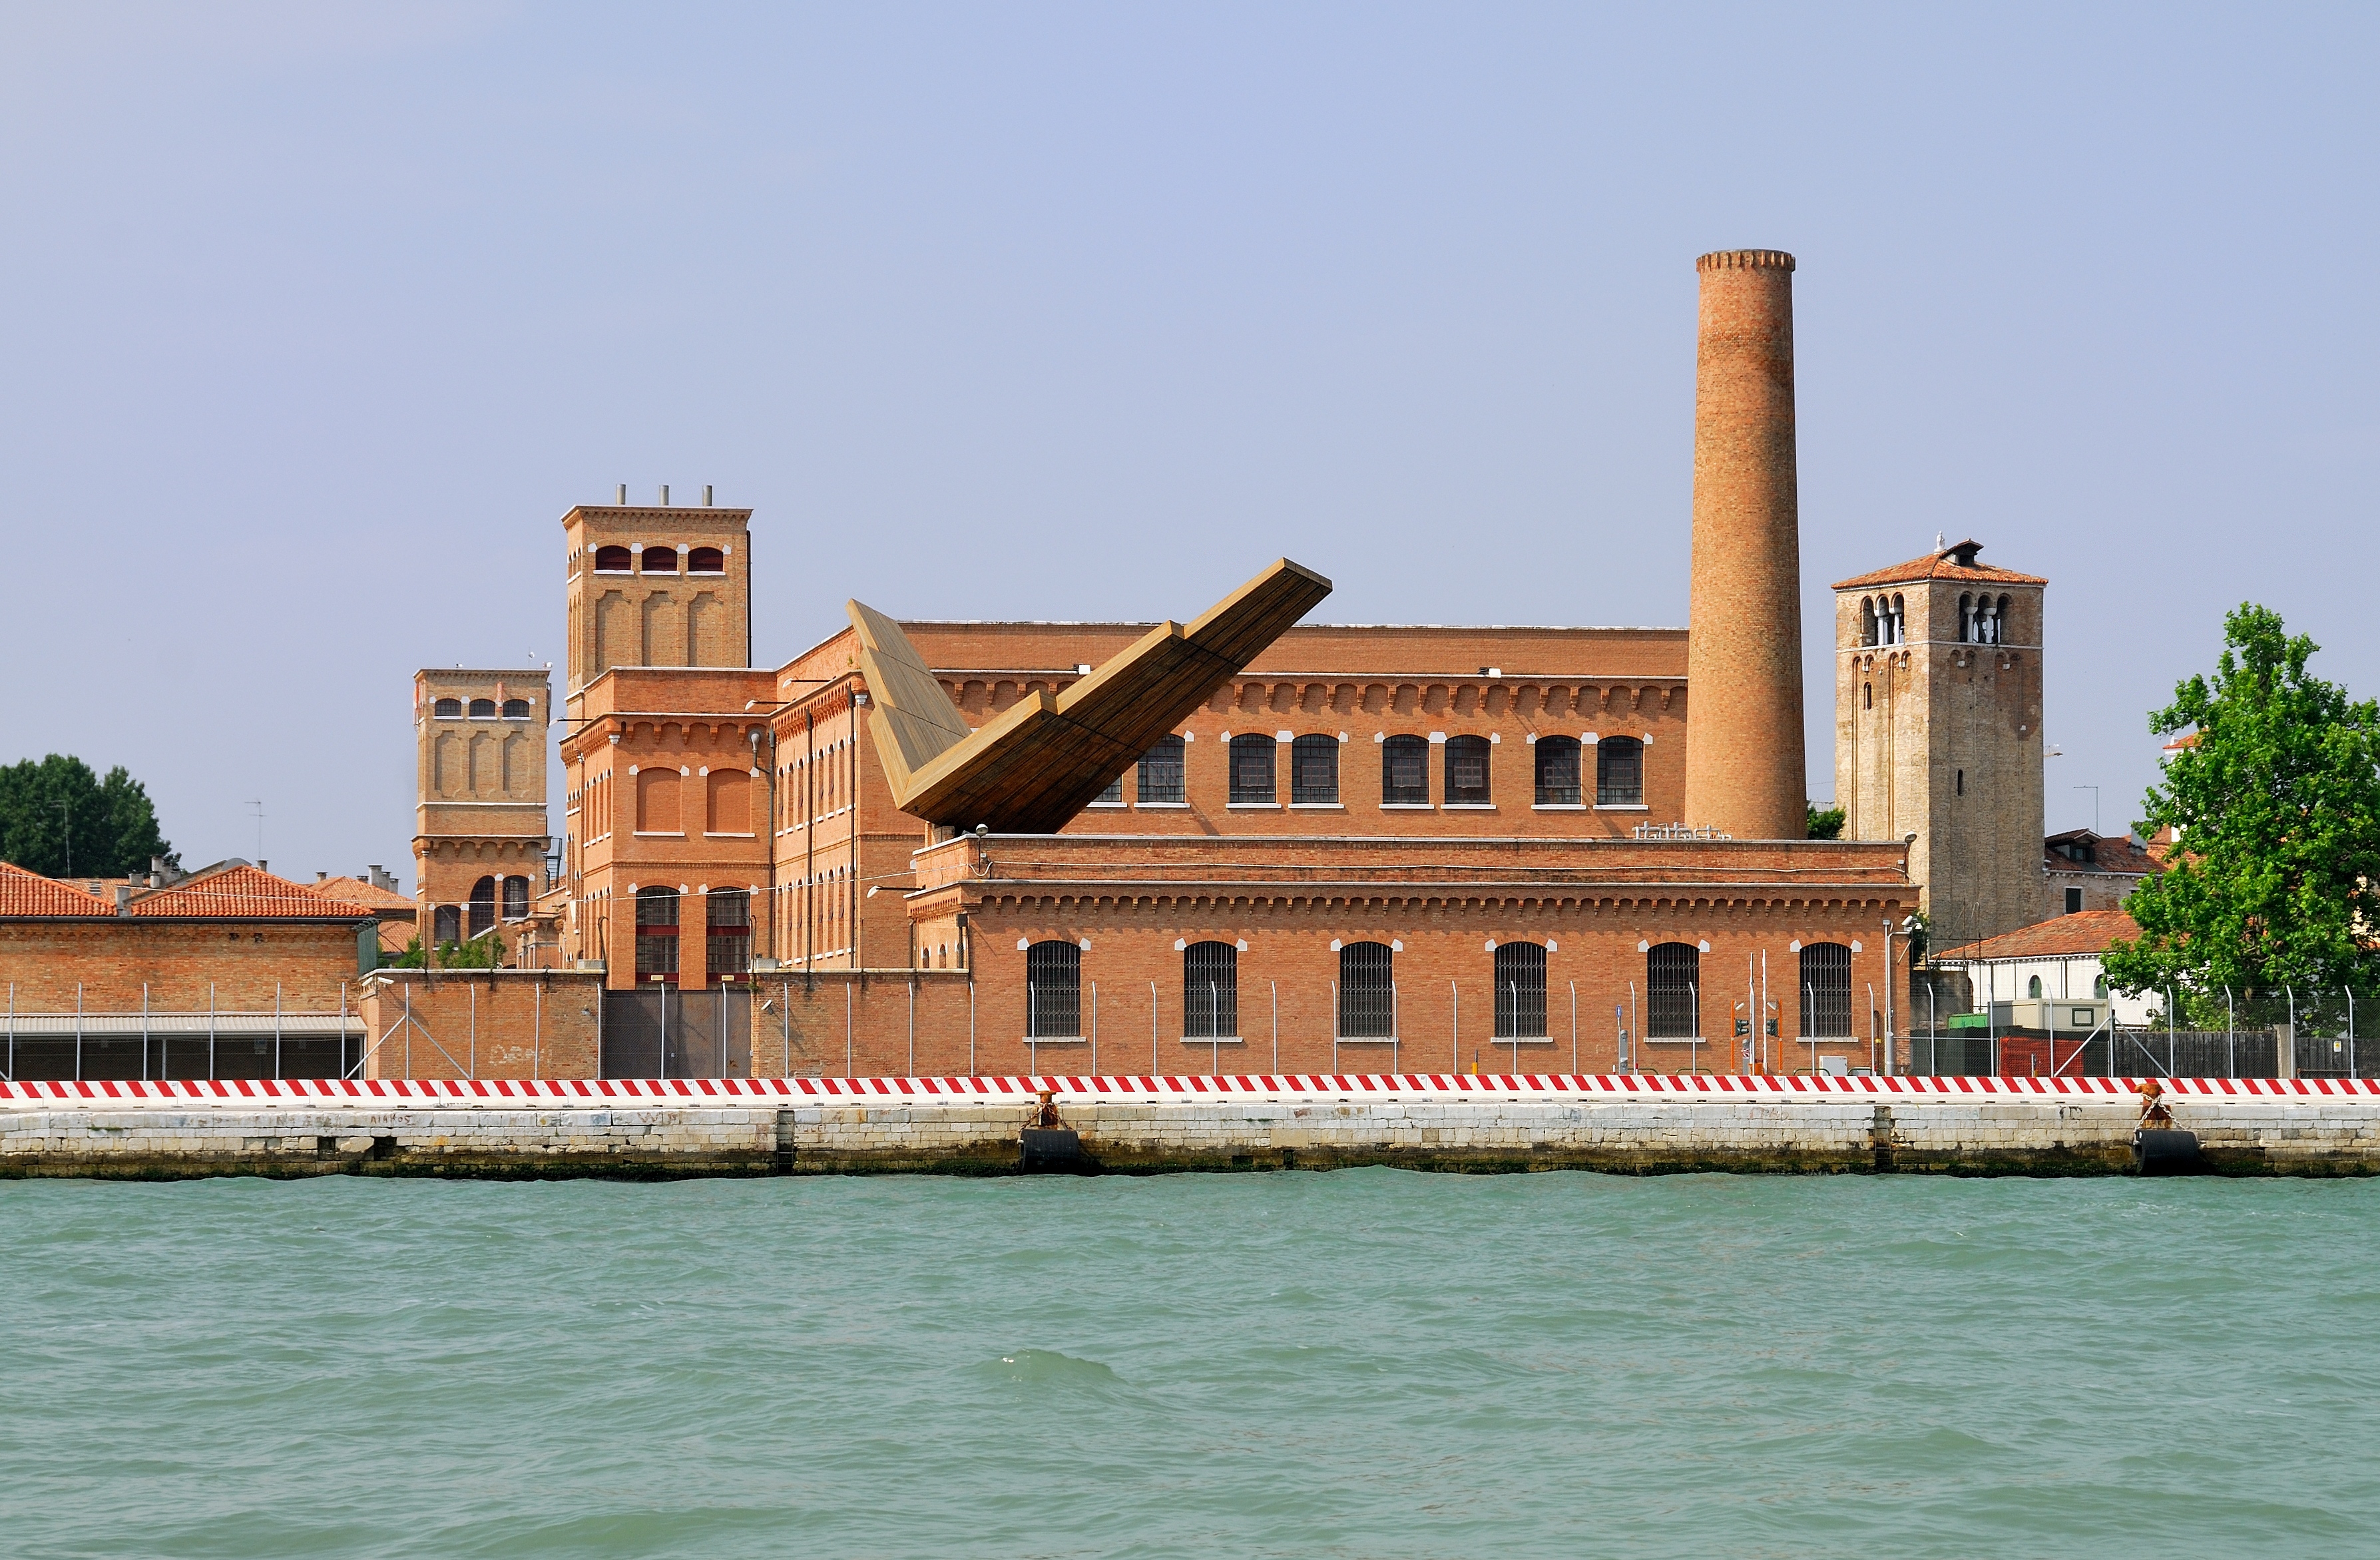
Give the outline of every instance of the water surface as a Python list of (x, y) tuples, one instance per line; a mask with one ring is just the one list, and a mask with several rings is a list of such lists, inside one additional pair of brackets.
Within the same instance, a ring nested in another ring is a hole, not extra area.
[(885, 1179), (532, 1184), (393, 1182), (0, 1183), (0, 1554), (62, 1555), (1979, 1555), (2368, 1554), (2380, 1550), (2377, 1183), (1778, 1177), (1435, 1176), (1386, 1170), (1078, 1180)]

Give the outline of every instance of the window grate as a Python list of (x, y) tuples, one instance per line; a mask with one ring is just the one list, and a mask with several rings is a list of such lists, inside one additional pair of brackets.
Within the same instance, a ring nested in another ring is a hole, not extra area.
[(1180, 735), (1172, 735), (1162, 738), (1141, 758), (1137, 770), (1137, 800), (1142, 803), (1178, 804), (1185, 800), (1184, 762), (1186, 742)]
[(1384, 1039), (1396, 1037), (1394, 952), (1389, 945), (1373, 942), (1348, 944), (1340, 952), (1338, 1034), (1343, 1039)]
[(1445, 799), (1448, 805), (1481, 805), (1490, 802), (1489, 768), (1490, 745), (1483, 736), (1460, 736), (1450, 738), (1445, 747)]
[(1231, 943), (1209, 941), (1190, 945), (1184, 952), (1184, 1039), (1237, 1038), (1236, 947)]
[(1382, 803), (1399, 805), (1427, 805), (1429, 799), (1427, 777), (1427, 743), (1422, 737), (1408, 735), (1388, 737), (1382, 748)]
[(1080, 948), (1072, 941), (1050, 940), (1033, 944), (1026, 951), (1027, 1036), (1034, 1039), (1072, 1039), (1082, 1034), (1080, 1017)]
[(1647, 953), (1645, 1034), (1647, 1038), (1696, 1038), (1699, 950), (1694, 944), (1666, 943), (1653, 946)]
[(1798, 955), (1801, 987), (1801, 1034), (1810, 1037), (1846, 1038), (1852, 1035), (1852, 956), (1849, 947), (1839, 943), (1806, 944)]
[(1575, 738), (1561, 737), (1541, 737), (1535, 746), (1536, 803), (1546, 806), (1578, 805), (1581, 798), (1580, 772), (1580, 742)]
[(1597, 762), (1597, 802), (1603, 806), (1643, 806), (1643, 743), (1633, 737), (1609, 737), (1598, 742)]
[(1496, 1039), (1541, 1039), (1547, 1036), (1547, 951), (1543, 945), (1529, 942), (1503, 943), (1494, 950), (1494, 977), (1496, 988)]
[(1336, 804), (1339, 800), (1339, 741), (1328, 735), (1308, 734), (1297, 737), (1292, 746), (1292, 800), (1293, 804), (1316, 805)]

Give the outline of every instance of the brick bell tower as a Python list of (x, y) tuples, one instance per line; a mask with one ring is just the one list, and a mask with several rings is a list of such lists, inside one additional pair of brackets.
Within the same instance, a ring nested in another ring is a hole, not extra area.
[(1937, 952), (2040, 920), (2044, 817), (2042, 736), (2044, 579), (1983, 564), (1980, 544), (1968, 540), (1903, 564), (1841, 580), (1836, 590), (1836, 798), (1846, 811), (1846, 839), (1900, 840), (1914, 835), (1908, 871), (1920, 886)]
[(706, 486), (699, 506), (671, 506), (666, 486), (655, 506), (629, 506), (624, 486), (614, 506), (577, 506), (563, 517), (566, 544), (568, 643), (565, 692), (566, 713), (579, 715), (578, 696), (592, 679), (613, 666), (691, 667), (747, 667), (751, 654), (749, 509), (713, 507)]
[(1706, 253), (1696, 262), (1700, 276), (1687, 691), (1684, 822), (1743, 838), (1801, 839), (1806, 833), (1791, 279), (1794, 257), (1777, 250), (1753, 250)]

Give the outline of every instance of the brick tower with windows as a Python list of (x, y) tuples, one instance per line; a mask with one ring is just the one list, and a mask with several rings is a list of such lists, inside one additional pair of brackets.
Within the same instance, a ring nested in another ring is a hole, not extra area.
[(576, 506), (562, 518), (566, 538), (568, 648), (565, 689), (566, 714), (579, 715), (578, 701), (589, 684), (611, 667), (748, 667), (751, 652), (749, 509), (713, 507), (706, 487), (701, 506), (670, 506), (665, 487), (656, 506), (616, 505)]
[(419, 670), (415, 685), (418, 761), (417, 831), (415, 835), (417, 926), (431, 947), (495, 932), (504, 937), (509, 963), (522, 938), (503, 927), (528, 920), (535, 899), (547, 889), (547, 733), (552, 716), (550, 669), (495, 669)]
[(1897, 840), (1914, 835), (1908, 871), (1920, 887), (1936, 952), (2038, 921), (2044, 819), (2042, 717), (2044, 579), (1981, 564), (1979, 543), (1968, 540), (1903, 564), (1836, 583), (1837, 689), (1836, 798), (1845, 810), (1844, 839)]

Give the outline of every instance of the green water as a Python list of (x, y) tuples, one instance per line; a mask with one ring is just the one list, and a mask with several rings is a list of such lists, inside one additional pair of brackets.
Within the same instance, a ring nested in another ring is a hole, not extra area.
[(11, 1555), (2295, 1555), (2380, 1554), (2377, 1183), (1531, 1176), (1474, 1178), (1368, 1171), (1067, 1181), (856, 1180), (517, 1185), (367, 1182), (0, 1183), (0, 1552)]

